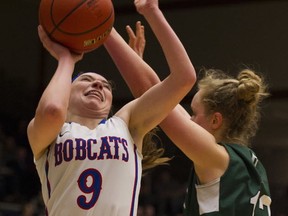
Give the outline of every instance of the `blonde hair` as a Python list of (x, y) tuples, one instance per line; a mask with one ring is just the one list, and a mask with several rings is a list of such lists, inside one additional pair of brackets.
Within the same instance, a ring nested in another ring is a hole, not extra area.
[(158, 135), (157, 134), (157, 130), (158, 132), (159, 128), (155, 128), (146, 134), (143, 140), (142, 155), (143, 155), (142, 166), (143, 172), (144, 172), (159, 165), (163, 165), (168, 163), (167, 162), (172, 159), (168, 157), (163, 157), (165, 149), (162, 147), (162, 143)]
[(269, 95), (266, 84), (264, 83), (263, 78), (258, 75), (253, 71), (249, 69), (245, 69), (239, 72), (237, 78), (230, 77), (219, 70), (212, 69), (206, 70), (204, 68), (204, 76), (198, 83), (198, 87), (203, 93), (202, 100), (207, 114), (215, 112), (220, 112), (223, 116), (225, 127), (225, 131), (223, 134), (223, 142), (230, 142), (248, 145), (251, 138), (255, 135), (258, 128), (258, 123), (260, 119), (259, 105), (262, 100)]
[[(164, 157), (165, 150), (162, 146), (161, 138), (157, 135), (157, 131), (159, 131), (159, 127), (156, 127), (153, 129), (144, 136), (142, 148), (142, 156), (143, 154), (142, 165), (143, 174), (144, 176), (147, 172), (147, 171), (157, 166), (162, 165), (166, 165), (169, 163), (166, 163), (172, 159), (168, 157)], [(112, 92), (115, 88), (115, 84), (112, 81), (108, 81), (110, 82), (112, 87)], [(113, 104), (110, 111), (109, 116), (112, 116), (114, 112), (113, 111)]]

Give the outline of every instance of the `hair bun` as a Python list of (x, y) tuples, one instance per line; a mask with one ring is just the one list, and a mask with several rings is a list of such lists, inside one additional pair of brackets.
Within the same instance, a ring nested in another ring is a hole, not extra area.
[(257, 102), (259, 98), (258, 92), (259, 93), (265, 92), (262, 86), (262, 79), (251, 70), (246, 69), (242, 71), (241, 71), (238, 76), (237, 78), (239, 82), (238, 89), (238, 98), (247, 102)]

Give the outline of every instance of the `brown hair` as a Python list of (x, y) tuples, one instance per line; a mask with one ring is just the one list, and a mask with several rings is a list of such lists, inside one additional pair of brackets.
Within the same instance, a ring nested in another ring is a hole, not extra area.
[(263, 98), (264, 98), (270, 94), (266, 91), (267, 87), (264, 82), (262, 77), (249, 69), (245, 69), (239, 72), (239, 73), (236, 79), (223, 73), (222, 71), (213, 69), (206, 70), (204, 69), (205, 74), (198, 84), (198, 88), (203, 91), (202, 101), (204, 104), (207, 114), (215, 112), (220, 112), (224, 118), (225, 130), (222, 141), (225, 142), (230, 142), (248, 145), (251, 138), (255, 135), (258, 128), (258, 123), (260, 118), (259, 105)]

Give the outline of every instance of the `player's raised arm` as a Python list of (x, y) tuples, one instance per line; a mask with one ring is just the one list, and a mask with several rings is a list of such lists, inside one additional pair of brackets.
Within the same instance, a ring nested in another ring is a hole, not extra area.
[[(170, 74), (161, 84), (156, 86), (150, 91), (140, 98), (148, 98), (144, 100), (141, 99), (141, 106), (137, 106), (137, 115), (132, 115), (131, 119), (135, 120), (136, 119), (136, 122), (144, 122), (153, 125), (168, 114), (167, 112), (177, 105), (188, 92), (190, 91), (196, 80), (196, 76), (194, 68), (187, 54), (185, 49), (177, 36), (165, 18), (158, 6), (158, 1), (152, 0), (140, 5), (136, 5), (139, 12), (144, 15), (151, 26), (162, 47), (170, 69)], [(121, 73), (132, 74), (138, 71), (148, 77), (141, 81), (148, 84), (143, 85), (144, 88), (139, 90), (141, 85), (137, 88), (140, 94), (147, 89), (146, 86), (152, 84), (152, 85), (160, 81), (155, 73), (139, 56), (131, 58), (131, 56), (138, 55), (131, 49), (126, 49), (123, 47), (128, 45), (126, 43), (118, 34), (114, 28), (104, 45), (116, 64)], [(122, 44), (123, 49), (119, 49), (119, 44)], [(135, 87), (138, 81), (135, 79)], [(135, 119), (132, 116), (137, 116)], [(142, 113), (145, 115), (138, 115)], [(144, 118), (148, 118), (147, 119), (143, 121)], [(125, 76), (129, 79), (129, 76)]]
[(74, 68), (76, 62), (83, 58), (83, 54), (73, 54), (66, 48), (57, 43), (52, 42), (40, 25), (38, 29), (40, 39), (43, 45), (58, 62), (58, 65), (53, 77), (46, 88), (41, 97), (36, 110), (35, 116), (28, 125), (28, 137), (34, 155), (36, 159), (40, 157), (43, 152), (52, 142), (58, 134), (66, 118), (71, 85), (71, 79)]

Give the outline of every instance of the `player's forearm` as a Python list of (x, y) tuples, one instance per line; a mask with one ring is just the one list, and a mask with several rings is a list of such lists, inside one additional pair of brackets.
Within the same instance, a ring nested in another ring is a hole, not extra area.
[(177, 73), (177, 76), (181, 76), (187, 79), (191, 78), (191, 82), (196, 83), (196, 74), (194, 68), (186, 51), (183, 45), (178, 37), (167, 21), (160, 9), (153, 9), (155, 10), (147, 11), (144, 16), (148, 22), (159, 42), (161, 46), (168, 63), (171, 73)]
[(116, 65), (120, 73), (129, 87), (134, 97), (138, 97), (142, 95), (146, 90), (160, 81), (158, 77), (148, 64), (145, 63), (126, 42), (118, 33), (114, 28), (109, 37), (104, 44), (105, 47), (111, 57)]
[(38, 105), (37, 111), (44, 112), (51, 110), (51, 109), (58, 112), (61, 112), (64, 118), (66, 115), (67, 109), (70, 95), (71, 83), (71, 79), (74, 68), (74, 63), (72, 59), (66, 58), (62, 58), (64, 59), (59, 60), (57, 68), (51, 80), (43, 93)]

